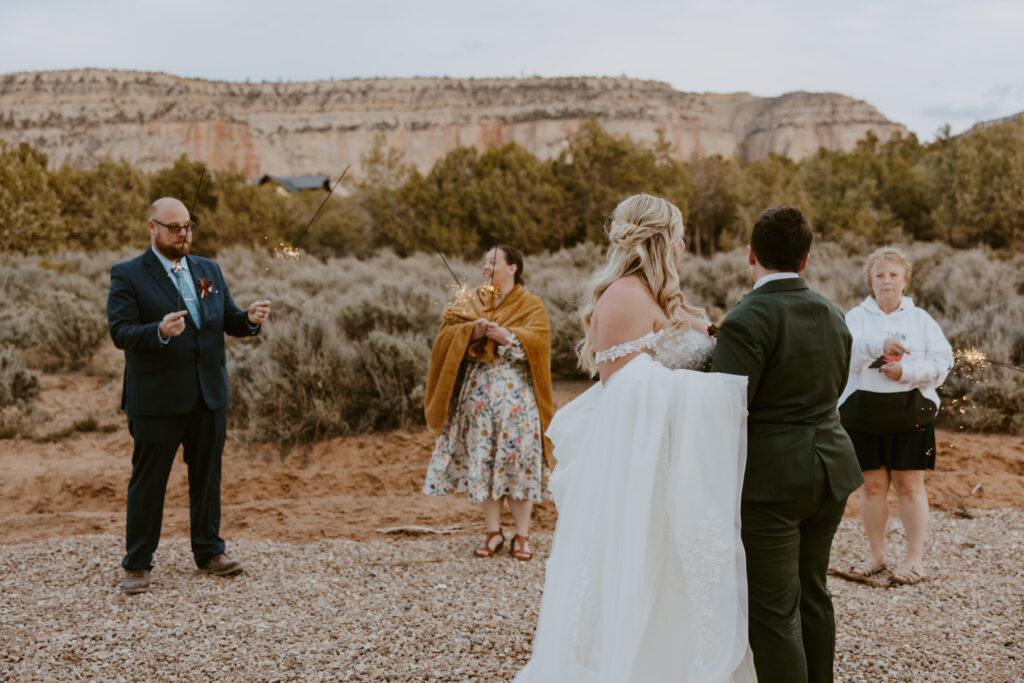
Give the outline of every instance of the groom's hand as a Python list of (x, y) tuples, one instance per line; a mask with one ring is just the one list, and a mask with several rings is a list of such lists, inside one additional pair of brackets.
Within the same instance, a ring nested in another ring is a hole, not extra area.
[(187, 313), (187, 310), (183, 310), (166, 314), (160, 323), (158, 328), (161, 337), (165, 339), (178, 336), (184, 331), (185, 327), (184, 317)]

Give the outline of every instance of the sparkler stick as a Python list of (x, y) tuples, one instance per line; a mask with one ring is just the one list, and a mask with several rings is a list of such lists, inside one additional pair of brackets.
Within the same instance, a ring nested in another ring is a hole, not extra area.
[(342, 181), (347, 173), (351, 165), (348, 165), (333, 186), (329, 190), (328, 194), (323, 200), (314, 214), (297, 238), (293, 248), (297, 250), (302, 240), (309, 228), (317, 218), (333, 192)]
[[(977, 349), (959, 349), (952, 352), (955, 361), (961, 360), (970, 365), (988, 363), (994, 365), (1021, 372), (1024, 372), (1024, 367), (997, 360), (989, 359), (985, 353)], [(908, 353), (914, 354), (945, 353), (944, 351), (913, 349), (907, 349)]]
[(986, 359), (984, 362), (1021, 372), (1024, 372), (1024, 367), (1011, 364), (996, 360)]
[(496, 302), (498, 291), (494, 283), (494, 269), (496, 265), (497, 245), (493, 245), (491, 252), (491, 277), (490, 282), (484, 285), (484, 290), (490, 297), (490, 312), (488, 316), (488, 321), (495, 316)]
[(457, 284), (460, 291), (464, 289), (464, 287), (462, 283), (439, 248), (435, 247), (435, 252), (439, 255), (445, 266), (454, 279), (455, 283)]
[[(301, 251), (299, 247), (303, 238), (311, 226), (315, 221), (337, 187), (342, 181), (350, 168), (350, 164), (344, 170), (322, 201), (313, 215), (299, 234), (293, 245), (287, 245), (282, 242), (279, 248), (274, 248), (274, 257), (279, 258), (299, 260), (301, 257)], [(265, 267), (265, 272), (270, 272), (270, 267)]]
[(199, 195), (200, 190), (205, 174), (205, 166), (201, 170), (201, 174), (197, 186), (192, 204), (189, 213), (190, 219), (193, 217), (195, 208)]

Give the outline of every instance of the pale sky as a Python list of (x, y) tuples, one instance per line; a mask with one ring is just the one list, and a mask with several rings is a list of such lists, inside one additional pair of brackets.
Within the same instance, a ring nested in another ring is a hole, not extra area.
[(837, 92), (870, 102), (890, 119), (903, 123), (926, 142), (947, 122), (957, 134), (977, 122), (1024, 112), (1024, 3), (1020, 0), (938, 0), (845, 2), (785, 0), (772, 4), (753, 0), (602, 1), (374, 0), (355, 2), (180, 0), (165, 3), (119, 0), (0, 0), (0, 73), (92, 67), (165, 72), (180, 76), (233, 81), (296, 81), (372, 77), (626, 76), (664, 81), (685, 92), (747, 92), (770, 97), (797, 90)]

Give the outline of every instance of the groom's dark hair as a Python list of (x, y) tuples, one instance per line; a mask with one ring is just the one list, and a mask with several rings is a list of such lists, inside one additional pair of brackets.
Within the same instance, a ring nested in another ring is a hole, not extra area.
[(780, 206), (765, 210), (753, 226), (750, 243), (757, 261), (765, 268), (786, 272), (797, 272), (809, 252), (813, 239), (813, 227), (798, 207)]

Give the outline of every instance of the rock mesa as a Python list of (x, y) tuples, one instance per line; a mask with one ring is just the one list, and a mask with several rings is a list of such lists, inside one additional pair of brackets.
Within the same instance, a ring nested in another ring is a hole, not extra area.
[(234, 166), (251, 178), (263, 174), (337, 173), (349, 162), (358, 176), (360, 160), (380, 136), (422, 171), (457, 146), (471, 145), (481, 149), (514, 141), (541, 158), (555, 157), (581, 125), (592, 116), (611, 133), (651, 143), (661, 130), (678, 158), (718, 154), (752, 160), (777, 152), (798, 161), (822, 147), (847, 151), (870, 130), (884, 140), (908, 130), (887, 119), (868, 103), (839, 94), (796, 92), (772, 98), (743, 93), (720, 94), (679, 92), (666, 83), (620, 78), (449, 79), (445, 78), (378, 79), (256, 84), (207, 81), (154, 73), (85, 69), (81, 70), (7, 74), (0, 77), (0, 137), (14, 143), (26, 141), (45, 152), (53, 164), (89, 165), (101, 156), (122, 157), (149, 172), (166, 166), (183, 154), (219, 170)]

